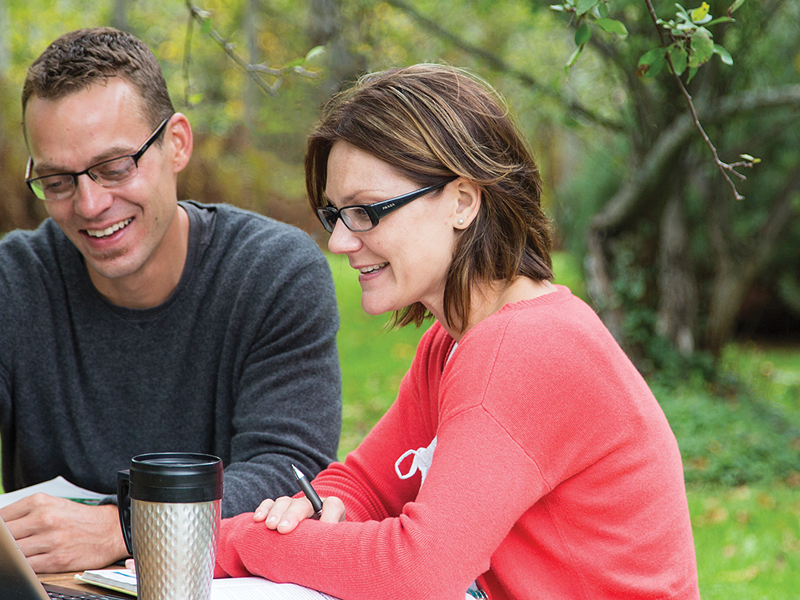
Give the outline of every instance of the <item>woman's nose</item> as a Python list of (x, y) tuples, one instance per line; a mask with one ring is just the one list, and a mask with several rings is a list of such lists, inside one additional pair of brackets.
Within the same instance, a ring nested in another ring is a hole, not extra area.
[(346, 227), (341, 219), (338, 219), (330, 236), (328, 244), (329, 250), (335, 254), (343, 254), (361, 249), (362, 243), (361, 239)]

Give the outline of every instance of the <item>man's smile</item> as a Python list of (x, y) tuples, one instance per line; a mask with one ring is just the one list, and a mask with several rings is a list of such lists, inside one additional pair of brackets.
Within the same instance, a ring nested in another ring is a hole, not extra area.
[(113, 225), (105, 229), (100, 230), (92, 229), (88, 229), (84, 230), (87, 235), (94, 238), (100, 238), (107, 237), (119, 230), (122, 229), (132, 222), (133, 218), (128, 218)]

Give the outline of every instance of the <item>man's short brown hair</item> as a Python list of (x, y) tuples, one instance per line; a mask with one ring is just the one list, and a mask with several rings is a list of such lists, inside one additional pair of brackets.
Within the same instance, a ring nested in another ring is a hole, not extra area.
[(175, 112), (168, 92), (164, 75), (156, 58), (146, 44), (131, 34), (108, 27), (99, 27), (72, 31), (56, 39), (30, 66), (23, 88), (22, 99), (23, 120), (28, 101), (34, 93), (38, 98), (56, 100), (112, 77), (121, 77), (127, 80), (141, 97), (143, 114), (153, 128)]

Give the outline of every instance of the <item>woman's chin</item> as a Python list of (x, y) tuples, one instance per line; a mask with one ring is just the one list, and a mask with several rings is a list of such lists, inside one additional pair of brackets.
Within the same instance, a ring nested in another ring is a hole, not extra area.
[(396, 307), (393, 304), (385, 302), (378, 302), (373, 299), (368, 298), (362, 295), (361, 304), (363, 311), (370, 315), (375, 316), (401, 309)]

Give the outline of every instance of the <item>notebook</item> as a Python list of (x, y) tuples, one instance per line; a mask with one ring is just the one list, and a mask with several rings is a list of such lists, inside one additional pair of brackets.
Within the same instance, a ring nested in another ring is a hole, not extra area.
[(95, 594), (41, 583), (1, 517), (0, 519), (0, 590), (3, 600), (99, 600), (125, 600), (120, 596)]

